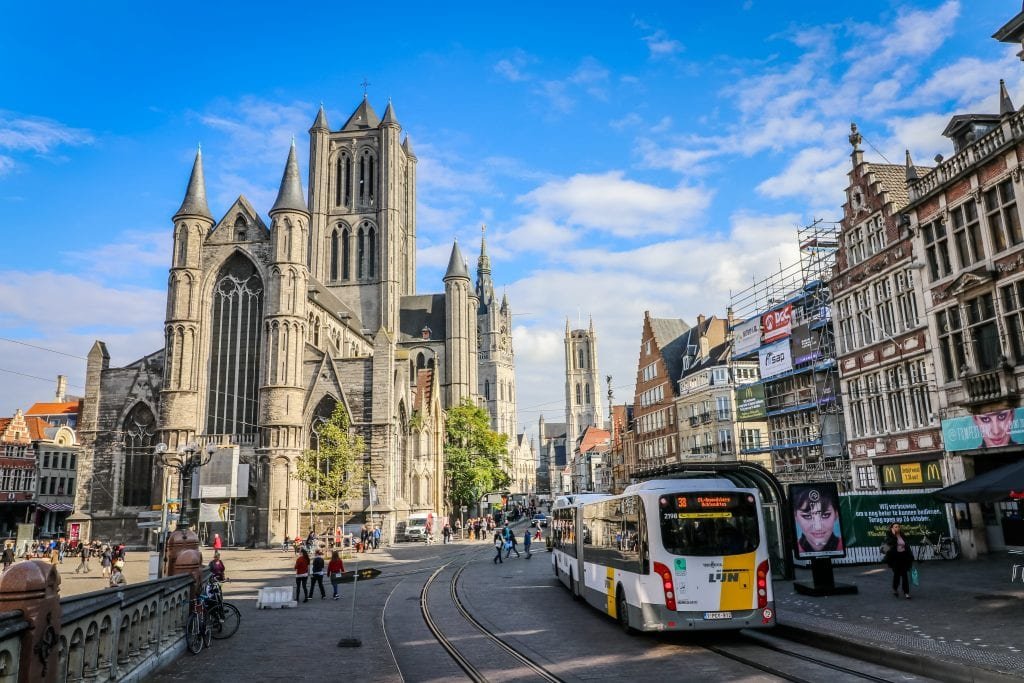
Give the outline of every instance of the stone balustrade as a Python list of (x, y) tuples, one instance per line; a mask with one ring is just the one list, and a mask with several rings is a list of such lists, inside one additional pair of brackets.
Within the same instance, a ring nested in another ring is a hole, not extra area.
[(945, 185), (968, 170), (986, 161), (1006, 143), (1007, 139), (1018, 141), (1024, 139), (1024, 112), (1018, 112), (1004, 120), (990, 132), (971, 144), (963, 148), (955, 155), (941, 162), (930, 172), (909, 184), (911, 201), (915, 201), (927, 195), (938, 187)]

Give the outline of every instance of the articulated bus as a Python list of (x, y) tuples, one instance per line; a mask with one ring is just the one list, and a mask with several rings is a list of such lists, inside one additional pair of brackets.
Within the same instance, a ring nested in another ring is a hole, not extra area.
[(558, 499), (553, 507), (551, 525), (554, 574), (574, 595), (618, 620), (625, 632), (720, 629), (761, 628), (775, 626), (775, 611), (766, 532), (758, 490), (736, 487), (731, 481), (717, 477), (645, 481), (631, 486), (621, 495), (584, 494)]

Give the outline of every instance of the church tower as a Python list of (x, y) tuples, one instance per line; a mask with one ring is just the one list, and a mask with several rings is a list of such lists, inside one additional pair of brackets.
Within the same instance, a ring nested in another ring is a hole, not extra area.
[(604, 413), (602, 406), (598, 366), (596, 332), (595, 334), (592, 318), (587, 329), (571, 330), (567, 319), (565, 331), (565, 352), (566, 382), (565, 386), (567, 439), (566, 446), (567, 458), (575, 448), (576, 441), (588, 426), (604, 428)]
[(479, 343), (479, 365), (480, 371), (478, 391), (483, 398), (491, 418), (491, 429), (507, 435), (510, 447), (515, 441), (517, 432), (514, 361), (511, 334), (511, 309), (506, 295), (499, 303), (496, 299), (491, 274), (490, 261), (486, 249), (485, 227), (482, 227), (481, 247), (477, 270), (476, 291), (479, 302), (478, 313)]
[[(473, 389), (471, 381), (474, 376), (471, 366), (473, 360), (470, 343), (475, 341), (475, 324), (471, 327), (470, 310), (470, 278), (457, 241), (453, 246), (447, 270), (443, 279), (445, 288), (445, 346), (444, 391), (446, 409), (458, 405), (462, 399), (471, 396)], [(474, 319), (476, 311), (472, 311)]]
[(215, 222), (207, 204), (201, 149), (196, 155), (184, 200), (174, 216), (174, 241), (169, 279), (165, 325), (164, 374), (160, 405), (161, 441), (173, 452), (194, 441), (197, 431), (195, 422), (199, 409), (200, 310), (202, 274), (201, 255), (204, 240)]
[(320, 110), (311, 130), (309, 202), (311, 227), (307, 245), (309, 269), (314, 280), (322, 284), (358, 315), (363, 329), (375, 331), (382, 328), (393, 335), (397, 333), (401, 297), (415, 294), (415, 161), (408, 139), (400, 143), (401, 128), (390, 101), (381, 119), (364, 94), (364, 99), (339, 131), (331, 131), (324, 110)]

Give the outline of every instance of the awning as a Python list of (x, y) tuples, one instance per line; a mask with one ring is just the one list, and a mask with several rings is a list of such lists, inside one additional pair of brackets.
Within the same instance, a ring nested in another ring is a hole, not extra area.
[(938, 499), (947, 502), (994, 502), (1008, 499), (1012, 497), (1024, 496), (1024, 460), (1010, 464), (936, 491), (932, 494)]
[(38, 506), (46, 510), (57, 512), (69, 512), (73, 510), (73, 505), (65, 503), (45, 503)]

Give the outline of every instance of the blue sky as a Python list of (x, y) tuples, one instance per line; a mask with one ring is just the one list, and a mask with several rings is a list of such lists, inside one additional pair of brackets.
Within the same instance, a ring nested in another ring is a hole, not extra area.
[(722, 0), (716, 3), (519, 3), (515, 9), (397, 2), (351, 14), (340, 4), (287, 13), (279, 3), (226, 3), (10, 5), (0, 28), (0, 231), (0, 337), (59, 351), (65, 356), (0, 339), (0, 416), (50, 397), (55, 375), (68, 374), (72, 392), (82, 392), (85, 356), (94, 339), (106, 340), (116, 366), (160, 348), (172, 215), (180, 204), (196, 145), (202, 143), (211, 209), (218, 217), (242, 193), (266, 216), (292, 139), (296, 139), (305, 172), (309, 128), (322, 101), (332, 127), (340, 126), (360, 101), (365, 77), (373, 106), (382, 114), (389, 96), (419, 158), (419, 288), (438, 292), (452, 239), (459, 238), (474, 266), (481, 222), (486, 224), (496, 284), (507, 289), (513, 306), (521, 425), (530, 428), (543, 410), (550, 421), (562, 419), (563, 325), (592, 316), (598, 332), (601, 372), (612, 375), (617, 403), (632, 399), (643, 312), (693, 321), (699, 312), (723, 314), (732, 290), (796, 258), (795, 228), (816, 218), (839, 219), (849, 155), (849, 123), (859, 123), (869, 160), (902, 162), (905, 147), (920, 164), (952, 148), (939, 134), (952, 113), (995, 112), (999, 78), (1005, 78), (1017, 105), (1024, 104), (1024, 64), (989, 36), (1021, 8), (1008, 0), (829, 3)]

